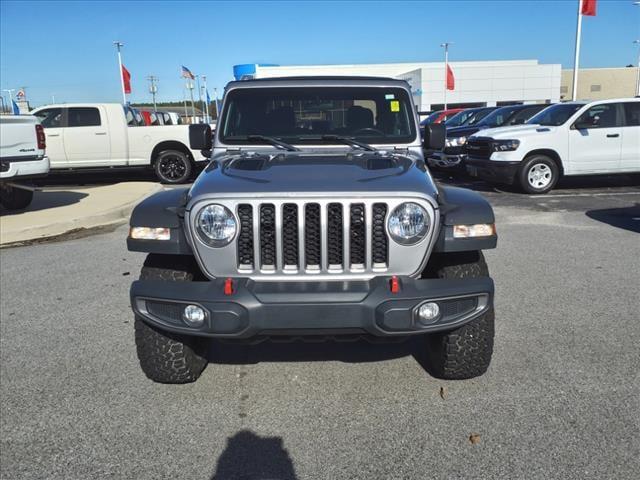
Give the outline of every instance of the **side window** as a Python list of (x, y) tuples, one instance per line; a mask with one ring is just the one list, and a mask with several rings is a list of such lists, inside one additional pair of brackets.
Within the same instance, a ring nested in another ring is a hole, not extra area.
[(68, 109), (68, 127), (75, 127), (98, 126), (102, 125), (99, 111), (97, 108), (87, 107), (73, 107)]
[(624, 126), (640, 126), (640, 102), (629, 102), (623, 104), (624, 108), (625, 115), (625, 119)]
[(58, 128), (62, 127), (62, 119), (63, 117), (61, 108), (52, 108), (48, 109), (44, 109), (34, 114), (40, 121), (41, 125), (45, 128)]
[(612, 128), (618, 126), (617, 115), (617, 104), (601, 104), (589, 108), (585, 113), (580, 116), (576, 122), (576, 124), (584, 125), (588, 128)]

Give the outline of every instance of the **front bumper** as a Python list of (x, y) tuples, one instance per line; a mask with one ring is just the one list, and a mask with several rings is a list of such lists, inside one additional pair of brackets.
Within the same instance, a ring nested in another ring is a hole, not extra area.
[[(399, 277), (400, 290), (392, 294), (389, 277), (377, 277), (369, 281), (295, 282), (257, 282), (244, 278), (233, 279), (233, 294), (224, 294), (224, 279), (205, 282), (190, 282), (136, 281), (131, 286), (131, 304), (134, 312), (150, 324), (172, 332), (200, 336), (245, 339), (262, 336), (292, 335), (297, 336), (320, 335), (366, 334), (381, 337), (390, 337), (448, 330), (465, 324), (483, 314), (493, 303), (493, 281), (489, 278), (451, 280), (439, 279), (416, 280), (410, 277)], [(190, 304), (200, 305), (208, 314), (203, 326), (196, 328), (188, 326), (181, 318), (184, 307)], [(433, 322), (421, 323), (417, 317), (417, 308), (426, 301), (435, 301), (440, 305), (441, 316)]]
[(469, 156), (466, 160), (466, 170), (469, 175), (498, 183), (513, 184), (520, 166), (520, 161), (495, 161), (487, 159), (473, 157)]
[(50, 162), (48, 157), (45, 156), (37, 159), (20, 160), (16, 159), (0, 159), (0, 179), (5, 180), (10, 180), (29, 179), (45, 177), (49, 173), (50, 167)]
[(428, 157), (427, 161), (428, 165), (433, 167), (448, 168), (455, 168), (459, 167), (463, 165), (466, 159), (466, 154), (456, 154), (454, 155), (443, 152), (434, 152)]

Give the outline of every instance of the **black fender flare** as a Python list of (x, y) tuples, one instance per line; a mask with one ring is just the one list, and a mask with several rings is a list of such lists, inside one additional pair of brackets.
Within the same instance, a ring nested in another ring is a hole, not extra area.
[(454, 252), (480, 250), (496, 248), (497, 244), (497, 234), (480, 238), (453, 238), (453, 225), (495, 224), (495, 215), (489, 202), (480, 194), (472, 190), (447, 186), (438, 186), (438, 197), (441, 219), (440, 232), (434, 248), (435, 252)]
[(166, 254), (194, 255), (184, 233), (183, 215), (188, 199), (189, 187), (164, 190), (146, 198), (135, 207), (130, 218), (130, 227), (162, 227), (170, 229), (170, 240), (146, 240), (134, 239), (128, 236), (127, 245), (129, 251)]

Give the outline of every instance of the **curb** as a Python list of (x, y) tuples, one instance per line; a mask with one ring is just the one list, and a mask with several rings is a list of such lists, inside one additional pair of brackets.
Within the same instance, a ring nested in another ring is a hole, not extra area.
[(42, 226), (27, 228), (23, 229), (12, 234), (12, 237), (21, 237), (18, 239), (0, 243), (0, 249), (10, 247), (42, 242), (48, 239), (55, 240), (57, 239), (64, 240), (66, 235), (79, 232), (83, 232), (84, 236), (95, 230), (103, 230), (109, 227), (115, 228), (126, 223), (131, 212), (136, 205), (149, 196), (163, 190), (162, 185), (158, 185), (150, 191), (146, 192), (138, 198), (132, 201), (88, 218), (86, 217), (75, 218)]

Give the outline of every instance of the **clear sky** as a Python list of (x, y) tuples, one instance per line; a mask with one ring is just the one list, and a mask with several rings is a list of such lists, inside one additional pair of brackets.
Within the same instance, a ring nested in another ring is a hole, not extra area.
[[(132, 102), (151, 101), (145, 76), (153, 74), (159, 77), (159, 100), (181, 100), (183, 93), (180, 66), (185, 65), (195, 73), (207, 75), (211, 97), (216, 86), (219, 92), (232, 77), (232, 66), (239, 63), (312, 64), (441, 61), (443, 53), (439, 43), (451, 41), (450, 60), (487, 60), (536, 59), (543, 63), (561, 63), (566, 69), (572, 66), (578, 0), (509, 0), (340, 2), (336, 1), (246, 2), (174, 2), (170, 1), (122, 2), (22, 2), (1, 0), (0, 5), (0, 83), (2, 89), (25, 86), (32, 105), (50, 103), (52, 94), (57, 102), (90, 101), (121, 101), (114, 39), (124, 42), (123, 61), (132, 75)], [(584, 18), (581, 67), (618, 67), (638, 63), (638, 47), (631, 42), (640, 38), (640, 6), (633, 5), (633, 0), (598, 0), (598, 16)]]

